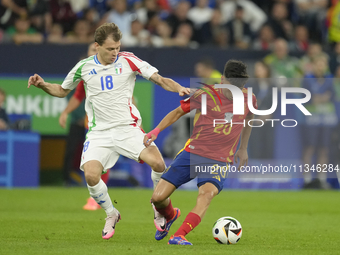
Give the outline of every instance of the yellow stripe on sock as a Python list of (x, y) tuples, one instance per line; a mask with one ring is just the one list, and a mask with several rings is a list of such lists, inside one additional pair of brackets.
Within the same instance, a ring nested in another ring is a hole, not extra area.
[(192, 231), (193, 228), (191, 224), (187, 222), (187, 223), (190, 227)]

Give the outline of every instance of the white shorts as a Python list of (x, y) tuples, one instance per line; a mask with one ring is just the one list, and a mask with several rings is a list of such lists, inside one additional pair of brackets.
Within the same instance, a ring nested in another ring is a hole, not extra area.
[[(139, 162), (139, 157), (142, 150), (146, 148), (143, 142), (145, 134), (140, 127), (136, 126), (136, 127), (130, 125), (128, 126), (116, 127), (108, 130), (98, 131), (92, 131), (87, 134), (87, 138), (84, 143), (83, 150), (81, 158), (80, 169), (84, 171), (83, 167), (85, 163), (92, 160), (96, 160), (100, 162), (104, 168), (104, 172), (108, 169), (113, 167), (117, 161), (120, 155), (124, 156)], [(153, 142), (151, 145), (156, 146)]]

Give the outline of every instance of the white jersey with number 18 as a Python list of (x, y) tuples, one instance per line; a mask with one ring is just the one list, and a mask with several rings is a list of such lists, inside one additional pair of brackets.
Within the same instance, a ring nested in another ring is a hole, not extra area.
[(148, 63), (137, 58), (133, 53), (125, 52), (120, 52), (117, 57), (114, 63), (104, 66), (98, 60), (97, 55), (92, 56), (77, 63), (67, 76), (61, 86), (65, 89), (74, 89), (81, 80), (83, 80), (86, 93), (85, 109), (89, 120), (89, 131), (94, 130), (104, 130), (123, 125), (141, 125), (141, 117), (139, 111), (132, 103), (133, 90), (135, 85), (136, 75), (140, 75), (149, 80), (152, 75), (159, 71)]

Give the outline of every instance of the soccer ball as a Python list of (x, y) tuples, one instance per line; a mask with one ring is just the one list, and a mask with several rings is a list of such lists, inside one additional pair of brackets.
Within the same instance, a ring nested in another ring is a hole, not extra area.
[(216, 241), (221, 244), (236, 244), (240, 239), (242, 235), (242, 227), (241, 225), (235, 218), (227, 216), (228, 217), (223, 217), (219, 219), (214, 223), (212, 231), (213, 236)]

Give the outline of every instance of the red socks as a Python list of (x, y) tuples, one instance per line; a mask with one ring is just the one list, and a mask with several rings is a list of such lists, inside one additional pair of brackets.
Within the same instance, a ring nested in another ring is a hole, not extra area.
[(183, 223), (179, 229), (178, 229), (174, 235), (175, 236), (180, 236), (180, 235), (184, 236), (188, 234), (191, 231), (201, 222), (201, 220), (200, 216), (194, 213), (190, 212), (186, 217)]
[(166, 218), (167, 221), (171, 220), (174, 216), (174, 209), (171, 203), (171, 201), (169, 198), (169, 205), (167, 207), (163, 208), (156, 208), (157, 211)]
[(107, 172), (105, 174), (101, 175), (101, 178), (105, 184), (107, 184), (109, 179), (109, 175), (110, 169), (107, 169)]
[[(183, 223), (173, 236), (180, 236), (180, 235), (184, 236), (186, 235), (196, 227), (201, 221), (201, 220), (200, 216), (194, 213), (190, 212), (186, 217)], [(174, 209), (171, 203), (171, 201), (169, 198), (169, 204), (167, 207), (163, 208), (156, 208), (157, 211), (166, 218), (167, 222), (173, 218), (175, 214), (174, 211)]]

